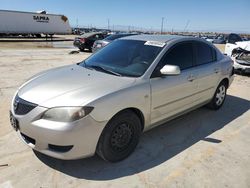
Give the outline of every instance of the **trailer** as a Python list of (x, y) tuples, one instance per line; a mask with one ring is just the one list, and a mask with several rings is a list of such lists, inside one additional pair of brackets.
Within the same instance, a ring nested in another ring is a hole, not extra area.
[(15, 11), (7, 10), (0, 10), (0, 35), (24, 35), (24, 36), (28, 35), (41, 36), (41, 34), (47, 35), (62, 34), (69, 34), (72, 32), (71, 27), (70, 27), (68, 18), (65, 15), (48, 14), (44, 11), (40, 12), (42, 13), (28, 12)]

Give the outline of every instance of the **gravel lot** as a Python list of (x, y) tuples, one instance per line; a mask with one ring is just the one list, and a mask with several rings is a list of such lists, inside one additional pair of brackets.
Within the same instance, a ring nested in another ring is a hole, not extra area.
[(218, 111), (212, 111), (203, 107), (145, 133), (142, 137), (141, 141), (135, 152), (127, 159), (119, 163), (111, 164), (103, 161), (97, 157), (72, 161), (64, 161), (51, 158), (34, 152), (21, 142), (10, 125), (8, 114), (11, 99), (19, 86), (31, 76), (45, 69), (78, 62), (88, 57), (91, 53), (68, 54), (73, 48), (70, 41), (58, 44), (50, 43), (43, 44), (21, 43), (16, 46), (12, 43), (5, 43), (0, 45), (0, 187), (103, 187), (193, 187), (219, 187), (250, 187), (250, 81), (250, 77), (236, 75), (233, 83), (228, 91), (228, 96), (223, 107)]

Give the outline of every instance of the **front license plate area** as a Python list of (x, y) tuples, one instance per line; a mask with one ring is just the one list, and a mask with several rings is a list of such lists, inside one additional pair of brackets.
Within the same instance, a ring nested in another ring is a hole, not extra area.
[(15, 129), (13, 130), (18, 131), (19, 129), (19, 123), (17, 119), (13, 116), (12, 112), (10, 112), (10, 120), (11, 126)]

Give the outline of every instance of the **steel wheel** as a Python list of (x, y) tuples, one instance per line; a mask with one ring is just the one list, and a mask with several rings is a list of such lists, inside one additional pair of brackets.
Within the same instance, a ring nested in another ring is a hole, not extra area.
[(126, 110), (114, 116), (108, 123), (105, 127), (100, 137), (96, 151), (99, 156), (108, 161), (113, 162), (121, 161), (127, 157), (133, 152), (137, 145), (142, 131), (141, 124), (141, 122), (139, 118), (136, 114), (129, 110)]
[(111, 140), (111, 148), (115, 151), (122, 151), (128, 147), (131, 141), (131, 140), (133, 133), (133, 129), (131, 129), (130, 125), (126, 123), (124, 123), (119, 125), (118, 125), (113, 132), (112, 131), (110, 142)]

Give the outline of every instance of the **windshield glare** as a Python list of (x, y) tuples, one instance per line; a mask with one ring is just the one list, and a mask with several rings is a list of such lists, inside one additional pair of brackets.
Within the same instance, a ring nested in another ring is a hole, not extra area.
[[(155, 46), (151, 45), (145, 45), (146, 41), (128, 40), (118, 40), (113, 42), (107, 46), (91, 56), (86, 60), (79, 65), (89, 67), (94, 67), (98, 66), (111, 71), (119, 74), (122, 76), (138, 77), (143, 75), (162, 49), (162, 47)], [(100, 69), (95, 69), (98, 70)]]

